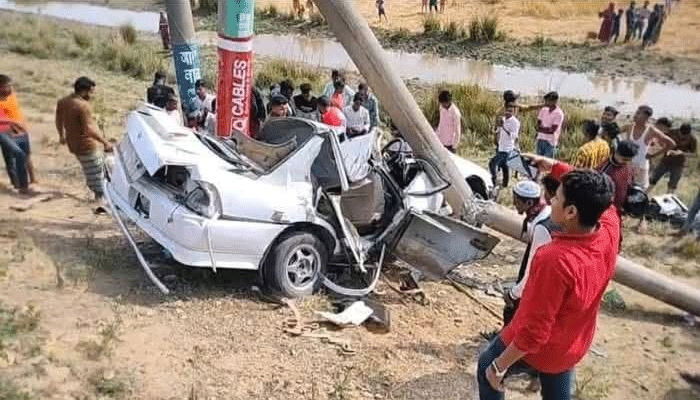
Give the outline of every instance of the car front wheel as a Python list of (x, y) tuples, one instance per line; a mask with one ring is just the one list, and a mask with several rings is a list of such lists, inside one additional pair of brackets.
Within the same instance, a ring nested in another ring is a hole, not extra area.
[(320, 273), (324, 270), (328, 258), (326, 247), (321, 240), (312, 234), (304, 232), (296, 232), (281, 240), (271, 251), (266, 268), (268, 282), (285, 297), (295, 298), (311, 294), (317, 288), (320, 281)]

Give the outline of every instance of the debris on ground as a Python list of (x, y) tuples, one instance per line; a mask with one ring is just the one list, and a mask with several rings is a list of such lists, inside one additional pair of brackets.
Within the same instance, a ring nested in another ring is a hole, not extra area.
[(361, 324), (369, 318), (373, 314), (373, 310), (362, 301), (355, 301), (341, 312), (336, 314), (329, 312), (320, 311), (316, 312), (317, 315), (326, 320), (331, 322), (336, 325), (343, 327), (352, 325), (353, 326), (357, 326)]

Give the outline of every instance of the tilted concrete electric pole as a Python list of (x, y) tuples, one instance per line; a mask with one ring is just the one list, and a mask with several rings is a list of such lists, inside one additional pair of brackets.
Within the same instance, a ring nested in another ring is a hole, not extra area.
[(195, 34), (192, 13), (189, 0), (166, 0), (165, 2), (169, 25), (173, 58), (181, 102), (185, 110), (189, 110), (194, 109), (194, 100), (196, 96), (195, 89), (195, 82), (201, 78), (200, 59), (199, 47), (195, 40)]

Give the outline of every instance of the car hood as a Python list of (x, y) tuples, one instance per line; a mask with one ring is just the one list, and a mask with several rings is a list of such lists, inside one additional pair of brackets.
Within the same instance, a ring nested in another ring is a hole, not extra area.
[(478, 165), (473, 162), (463, 158), (453, 153), (450, 153), (450, 157), (457, 167), (460, 172), (460, 174), (466, 178), (473, 175), (477, 176), (483, 180), (485, 185), (489, 190), (492, 186), (491, 175), (486, 169)]
[(178, 166), (209, 165), (214, 168), (222, 168), (228, 164), (214, 155), (195, 135), (193, 131), (178, 124), (161, 109), (148, 105), (143, 105), (136, 111), (130, 113), (127, 122), (127, 134), (135, 152), (149, 174), (153, 175), (161, 168), (167, 165)]

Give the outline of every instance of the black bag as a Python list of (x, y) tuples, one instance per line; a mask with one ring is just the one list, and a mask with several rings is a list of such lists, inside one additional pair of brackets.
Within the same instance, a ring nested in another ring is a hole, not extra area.
[(648, 196), (642, 188), (636, 185), (632, 185), (628, 190), (623, 207), (624, 214), (639, 218), (643, 217), (647, 212), (649, 205)]

